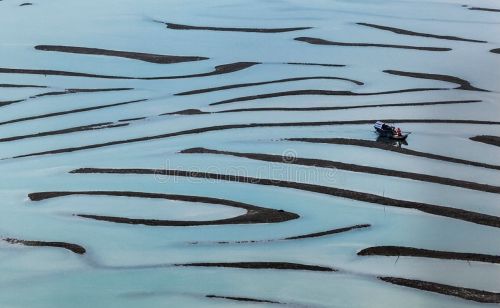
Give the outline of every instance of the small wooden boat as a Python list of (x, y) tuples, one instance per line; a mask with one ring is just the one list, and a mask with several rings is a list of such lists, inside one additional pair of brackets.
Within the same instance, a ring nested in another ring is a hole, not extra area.
[(409, 133), (407, 132), (402, 132), (401, 129), (384, 123), (380, 121), (377, 121), (374, 125), (374, 127), (376, 131), (379, 135), (381, 137), (393, 139), (398, 140), (404, 140), (408, 137)]

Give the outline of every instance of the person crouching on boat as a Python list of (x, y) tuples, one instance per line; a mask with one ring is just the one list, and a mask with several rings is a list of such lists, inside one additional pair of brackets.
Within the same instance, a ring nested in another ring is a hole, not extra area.
[(401, 130), (398, 126), (398, 128), (396, 128), (395, 132), (397, 136), (401, 136), (402, 134)]

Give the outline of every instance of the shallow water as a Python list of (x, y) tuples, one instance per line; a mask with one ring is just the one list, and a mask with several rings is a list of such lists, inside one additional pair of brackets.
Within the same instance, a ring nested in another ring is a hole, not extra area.
[[(131, 77), (127, 79), (0, 73), (0, 84), (38, 85), (46, 88), (0, 87), (0, 101), (25, 100), (0, 107), (0, 239), (75, 243), (87, 249), (83, 256), (62, 248), (25, 246), (0, 240), (0, 307), (156, 307), (162, 305), (189, 307), (251, 306), (251, 302), (205, 297), (211, 295), (269, 300), (299, 307), (468, 307), (482, 304), (460, 298), (394, 285), (378, 280), (378, 276), (402, 277), (499, 293), (500, 269), (498, 264), (412, 257), (357, 256), (357, 252), (367, 247), (390, 245), (448, 251), (500, 255), (499, 228), (421, 212), (296, 189), (175, 176), (120, 174), (74, 174), (68, 172), (81, 167), (172, 169), (235, 175), (312, 184), (500, 216), (499, 194), (390, 176), (254, 160), (225, 155), (178, 153), (185, 149), (197, 147), (235, 152), (289, 155), (444, 177), (500, 187), (500, 170), (358, 146), (290, 141), (286, 138), (340, 138), (376, 140), (371, 124), (339, 124), (303, 126), (302, 122), (392, 119), (411, 134), (402, 148), (496, 166), (500, 165), (499, 147), (469, 140), (474, 135), (500, 135), (500, 123), (407, 123), (403, 119), (499, 121), (500, 56), (488, 51), (500, 47), (500, 13), (470, 10), (457, 0), (435, 1), (208, 1), (66, 1), (34, 2), (28, 7), (9, 0), (0, 1), (1, 68), (51, 70)], [(121, 224), (78, 217), (77, 213), (132, 218), (197, 221), (225, 219), (245, 214), (246, 210), (222, 205), (143, 198), (74, 195), (32, 202), (27, 194), (48, 191), (127, 191), (200, 196), (224, 199), (298, 214), (301, 218), (278, 223), (172, 227)], [(125, 58), (34, 50), (37, 44), (75, 46), (169, 55), (209, 57), (208, 60), (170, 64), (158, 64)], [(332, 267), (340, 271), (327, 273), (298, 270), (184, 267), (173, 265), (194, 262), (265, 262), (287, 262)], [(433, 87), (439, 90), (373, 95), (303, 95), (262, 98), (216, 105), (212, 103), (248, 96), (300, 90), (348, 91), (360, 94)], [(319, 45), (296, 41), (296, 37), (311, 37), (340, 42), (452, 48), (451, 52), (374, 47)], [(305, 30), (275, 33), (170, 29), (157, 21), (196, 26), (243, 28), (274, 28), (313, 27)], [(291, 126), (229, 128), (119, 144), (106, 143), (209, 127), (255, 123), (296, 123)], [(322, 76), (360, 80), (363, 85), (341, 80), (316, 79), (253, 85), (190, 95), (175, 95), (186, 91), (291, 78)], [(248, 68), (226, 74), (180, 79), (148, 80), (132, 78), (178, 76), (212, 72), (216, 66), (236, 62), (260, 62)], [(393, 70), (454, 76), (488, 92), (462, 90), (455, 82), (392, 75), (382, 71)], [(362, 22), (425, 33), (488, 41), (481, 43), (404, 35), (357, 24)], [(332, 235), (296, 240), (279, 239), (357, 225), (370, 223), (370, 227)], [(103, 89), (108, 88), (133, 88), (129, 90), (32, 97), (39, 94), (75, 89)], [(261, 110), (221, 113), (217, 112), (246, 108), (365, 107), (361, 108), (329, 110)], [(473, 103), (395, 106), (378, 105), (477, 100)], [(212, 113), (195, 115), (159, 115), (193, 108)], [(124, 126), (76, 131), (72, 128), (100, 123)], [(17, 156), (61, 149), (73, 149), (62, 153), (13, 158)], [(469, 6), (500, 8), (490, 1), (478, 0)], [(287, 64), (291, 62), (346, 65), (341, 67)], [(114, 106), (107, 105), (142, 99), (147, 100)], [(92, 149), (80, 148), (100, 144)]]

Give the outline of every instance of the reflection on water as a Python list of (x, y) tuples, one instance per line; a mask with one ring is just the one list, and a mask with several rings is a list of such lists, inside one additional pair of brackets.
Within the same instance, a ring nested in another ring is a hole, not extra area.
[(378, 142), (394, 146), (400, 148), (402, 147), (402, 145), (408, 146), (408, 144), (406, 140), (396, 140), (388, 137), (378, 136), (376, 140)]

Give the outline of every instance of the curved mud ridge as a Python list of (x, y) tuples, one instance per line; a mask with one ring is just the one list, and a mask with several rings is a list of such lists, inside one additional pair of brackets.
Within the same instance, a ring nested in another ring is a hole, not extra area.
[(119, 106), (147, 101), (147, 99), (142, 99), (138, 100), (135, 100), (117, 103), (102, 105), (92, 107), (80, 108), (71, 110), (56, 112), (45, 114), (39, 115), (20, 118), (0, 122), (0, 125), (4, 125), (9, 124), (21, 122), (33, 120), (58, 116), (76, 113), (84, 112), (101, 109)]
[(491, 255), (474, 253), (467, 253), (444, 251), (431, 250), (411, 247), (391, 246), (378, 246), (374, 247), (369, 247), (358, 252), (358, 256), (398, 256), (431, 258), (435, 259), (456, 260), (470, 261), (500, 264), (500, 256)]
[(411, 31), (398, 28), (379, 25), (368, 23), (358, 22), (357, 25), (369, 27), (381, 30), (389, 31), (397, 34), (423, 37), (440, 39), (447, 40), (461, 41), (481, 43), (487, 43), (487, 41), (468, 39), (463, 38), (454, 36), (440, 35), (418, 32)]
[(500, 9), (487, 8), (479, 7), (470, 7), (467, 9), (471, 10), (475, 10), (491, 12), (500, 12)]
[(500, 137), (496, 136), (486, 135), (481, 135), (477, 136), (471, 137), (468, 139), (475, 141), (500, 147)]
[(85, 248), (79, 245), (71, 243), (61, 242), (34, 241), (30, 240), (25, 240), (10, 238), (1, 239), (10, 244), (18, 244), (26, 246), (39, 247), (50, 247), (61, 248), (69, 250), (77, 254), (83, 254), (87, 251), (86, 250)]
[(6, 106), (16, 103), (25, 101), (25, 99), (21, 99), (17, 100), (3, 101), (0, 101), (0, 107)]
[[(197, 128), (181, 131), (142, 137), (112, 141), (102, 143), (73, 147), (30, 153), (2, 159), (6, 159), (28, 157), (52, 154), (68, 153), (72, 152), (124, 144), (147, 141), (174, 137), (201, 133), (234, 129), (258, 128), (267, 127), (305, 127), (318, 126), (341, 125), (373, 124), (376, 120), (352, 120), (350, 121), (336, 121), (314, 122), (295, 122), (273, 123), (260, 123), (238, 124), (231, 124)], [(460, 120), (424, 119), (376, 119), (385, 122), (414, 123), (436, 123), (465, 124), (499, 125), (500, 122), (490, 121)], [(500, 167), (495, 166), (491, 169), (496, 169)], [(485, 163), (480, 166), (486, 166)]]
[(404, 103), (379, 104), (365, 105), (330, 107), (277, 107), (245, 108), (231, 109), (216, 111), (204, 111), (197, 109), (188, 109), (167, 113), (159, 114), (162, 115), (185, 115), (208, 114), (226, 113), (245, 112), (254, 112), (279, 111), (292, 112), (299, 111), (297, 112), (310, 111), (326, 111), (343, 110), (352, 109), (373, 108), (396, 107), (414, 107), (421, 106), (444, 105), (458, 104), (477, 103), (483, 102), (480, 100), (458, 100), (456, 101), (440, 101), (426, 102)]
[(500, 170), (500, 166), (487, 164), (479, 162), (472, 161), (455, 158), (424, 152), (403, 148), (395, 147), (391, 145), (375, 141), (359, 139), (335, 138), (290, 138), (284, 140), (302, 142), (319, 143), (343, 145), (348, 145), (372, 148), (396, 152), (403, 154), (427, 158), (449, 162), (485, 168), (497, 170)]
[(293, 90), (261, 94), (247, 96), (224, 100), (208, 104), (211, 106), (240, 102), (247, 101), (264, 99), (271, 98), (288, 96), (311, 95), (339, 96), (370, 96), (392, 94), (400, 93), (419, 92), (424, 91), (449, 90), (446, 88), (415, 88), (411, 89), (407, 89), (387, 91), (377, 92), (360, 93), (349, 91), (321, 90), (310, 89), (304, 90)]
[(99, 123), (87, 125), (68, 128), (64, 129), (49, 131), (41, 132), (30, 134), (20, 135), (8, 137), (0, 138), (0, 142), (8, 142), (25, 139), (42, 137), (49, 136), (65, 134), (79, 132), (96, 130), (121, 127), (130, 125), (127, 123), (119, 123), (115, 124), (112, 122), (103, 122)]
[[(305, 239), (312, 238), (321, 237), (336, 234), (343, 233), (354, 230), (367, 228), (372, 226), (369, 224), (361, 224), (359, 225), (355, 225), (347, 227), (333, 229), (319, 232), (300, 235), (277, 239), (259, 240), (253, 240), (231, 241), (219, 241), (214, 243), (219, 244), (236, 244), (257, 243), (264, 243), (280, 241), (295, 240)], [(201, 244), (198, 242), (191, 242), (191, 244)], [(202, 244), (206, 242), (201, 242)]]
[(401, 278), (391, 277), (378, 277), (380, 280), (394, 284), (406, 287), (452, 296), (457, 297), (468, 300), (484, 303), (500, 303), (500, 293), (491, 292), (467, 288), (460, 287), (425, 281)]
[(406, 45), (383, 44), (375, 43), (351, 43), (331, 41), (323, 39), (316, 38), (310, 37), (298, 37), (294, 39), (294, 40), (316, 45), (327, 45), (338, 46), (361, 47), (378, 47), (385, 48), (406, 49), (426, 51), (451, 51), (451, 48), (435, 47), (412, 46)]
[(396, 70), (385, 70), (382, 72), (386, 73), (399, 76), (409, 77), (423, 79), (427, 79), (447, 82), (454, 83), (458, 85), (455, 89), (474, 91), (489, 92), (490, 91), (472, 86), (471, 83), (466, 80), (453, 76), (448, 75), (436, 74), (423, 73), (413, 72), (400, 71)]
[(34, 85), (16, 84), (0, 84), (0, 88), (49, 88), (46, 86)]
[(445, 185), (499, 194), (500, 192), (500, 187), (496, 186), (460, 180), (424, 174), (379, 168), (375, 167), (352, 164), (345, 163), (337, 161), (296, 157), (292, 159), (287, 159), (287, 157), (280, 155), (274, 155), (258, 153), (248, 153), (224, 151), (209, 149), (199, 147), (197, 148), (192, 148), (180, 151), (180, 153), (193, 154), (206, 154), (225, 155), (245, 158), (255, 160), (277, 163), (281, 163), (323, 168), (344, 170), (352, 172), (373, 174), (378, 175), (402, 178), (425, 182)]
[(85, 73), (66, 71), (53, 70), (33, 69), (0, 68), (0, 73), (9, 74), (27, 74), (44, 75), (57, 76), (80, 77), (94, 78), (111, 79), (119, 79), (142, 80), (159, 80), (178, 79), (191, 78), (204, 77), (230, 73), (242, 70), (258, 64), (257, 62), (237, 62), (235, 63), (226, 64), (215, 66), (213, 71), (202, 73), (186, 75), (150, 77), (132, 77), (126, 76), (104, 75)]
[(216, 263), (204, 262), (198, 263), (191, 263), (175, 264), (175, 266), (192, 267), (222, 267), (229, 268), (252, 269), (266, 269), (289, 270), (301, 270), (310, 271), (329, 272), (333, 272), (337, 271), (336, 269), (329, 267), (314, 265), (284, 262), (223, 262)]
[(319, 63), (301, 62), (287, 62), (286, 64), (293, 65), (297, 65), (312, 66), (316, 66), (333, 67), (346, 67), (346, 65), (338, 64)]
[(282, 83), (298, 81), (309, 80), (339, 80), (351, 82), (358, 85), (363, 85), (363, 82), (351, 79), (338, 77), (320, 76), (314, 76), (310, 77), (302, 77), (290, 78), (275, 80), (249, 83), (235, 84), (217, 87), (208, 88), (189, 91), (187, 91), (175, 94), (176, 96), (189, 95), (212, 92), (231, 89), (238, 88), (248, 87), (262, 85), (278, 83)]
[(270, 179), (256, 178), (232, 175), (180, 170), (158, 169), (124, 169), (102, 168), (81, 168), (70, 171), (70, 173), (77, 174), (130, 174), (153, 175), (162, 175), (176, 177), (183, 177), (209, 179), (232, 182), (287, 188), (316, 193), (354, 200), (363, 202), (400, 208), (412, 209), (433, 215), (451, 218), (483, 225), (500, 228), (500, 217), (455, 208), (424, 203), (390, 198), (372, 194), (331, 187), (312, 184)]
[(223, 299), (227, 300), (243, 302), (260, 303), (279, 304), (285, 304), (280, 302), (262, 299), (251, 298), (245, 297), (225, 296), (210, 294), (205, 296), (206, 298), (219, 299)]
[(296, 31), (303, 30), (312, 29), (312, 27), (305, 27), (283, 28), (248, 28), (226, 27), (200, 26), (195, 26), (179, 24), (166, 22), (160, 22), (165, 24), (169, 29), (180, 30), (201, 30), (216, 31), (239, 32), (246, 32), (269, 33), (278, 33)]
[(168, 64), (186, 62), (206, 60), (210, 58), (195, 56), (184, 56), (164, 55), (136, 52), (123, 51), (94, 48), (72, 46), (50, 45), (36, 45), (35, 50), (50, 51), (79, 54), (94, 55), (109, 56), (125, 58), (160, 64)]
[(133, 90), (133, 88), (103, 88), (89, 89), (69, 88), (71, 89), (66, 89), (63, 91), (53, 91), (39, 94), (29, 97), (32, 98), (36, 98), (46, 96), (53, 96), (70, 94), (79, 93), (87, 93), (104, 92), (125, 91)]
[(62, 191), (60, 192), (42, 192), (30, 193), (28, 196), (31, 201), (38, 201), (65, 196), (78, 195), (106, 196), (130, 197), (159, 199), (210, 204), (221, 205), (243, 209), (247, 211), (245, 214), (227, 219), (200, 221), (184, 221), (170, 220), (148, 219), (139, 219), (109, 216), (79, 214), (75, 216), (102, 221), (127, 224), (154, 226), (197, 226), (214, 225), (237, 224), (276, 223), (283, 222), (299, 218), (299, 215), (281, 210), (270, 209), (236, 201), (215, 198), (187, 195), (181, 195), (124, 191)]

